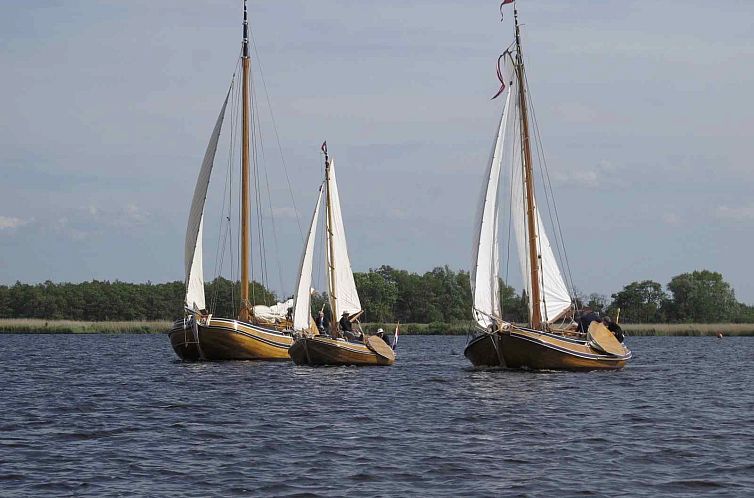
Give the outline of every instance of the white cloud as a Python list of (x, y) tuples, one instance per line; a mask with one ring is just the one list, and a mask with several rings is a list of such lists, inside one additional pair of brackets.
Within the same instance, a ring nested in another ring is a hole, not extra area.
[(681, 219), (679, 215), (675, 213), (671, 212), (667, 212), (662, 215), (662, 220), (665, 224), (672, 225), (678, 225), (681, 221)]
[(715, 213), (717, 217), (724, 220), (739, 221), (750, 221), (754, 220), (754, 206), (749, 205), (749, 206), (732, 207), (726, 206), (720, 206), (717, 208)]
[(25, 220), (15, 217), (0, 216), (0, 230), (13, 229), (20, 227), (29, 223), (30, 220)]
[(564, 121), (577, 124), (588, 124), (601, 121), (600, 113), (599, 113), (594, 109), (578, 102), (563, 102), (557, 106), (556, 110), (558, 114)]
[(595, 187), (606, 184), (610, 185), (613, 182), (616, 169), (610, 161), (602, 160), (596, 164), (589, 166), (583, 165), (553, 172), (553, 177), (555, 181), (562, 185), (577, 185), (587, 187)]

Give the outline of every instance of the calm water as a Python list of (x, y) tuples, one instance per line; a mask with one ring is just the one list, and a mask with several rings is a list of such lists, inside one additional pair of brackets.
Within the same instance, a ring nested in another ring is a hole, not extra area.
[(686, 495), (753, 496), (754, 484), (754, 338), (628, 338), (636, 357), (625, 371), (604, 373), (538, 373), (471, 370), (463, 356), (464, 337), (402, 337), (396, 366), (385, 368), (308, 368), (286, 363), (241, 362), (190, 364), (177, 362), (165, 336), (111, 335), (0, 335), (0, 414), (0, 495), (154, 495), (386, 496), (427, 495), (450, 496)]

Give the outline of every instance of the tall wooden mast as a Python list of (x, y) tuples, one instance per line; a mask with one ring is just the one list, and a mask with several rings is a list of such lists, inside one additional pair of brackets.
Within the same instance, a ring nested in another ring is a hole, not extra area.
[(514, 6), (515, 33), (517, 52), (516, 59), (517, 75), (519, 90), (519, 99), (521, 126), (521, 134), (524, 164), (524, 171), (527, 209), (526, 214), (529, 239), (529, 249), (531, 288), (531, 326), (538, 329), (542, 323), (540, 304), (541, 299), (540, 280), (540, 263), (536, 221), (535, 216), (534, 189), (528, 117), (526, 93), (524, 65), (520, 40), (520, 35), (517, 12)]
[(239, 320), (248, 321), (250, 317), (249, 284), (250, 248), (249, 162), (249, 112), (250, 106), (249, 79), (250, 63), (248, 37), (247, 4), (244, 0), (243, 15), (242, 73), (242, 155), (241, 188), (241, 249), (240, 253), (241, 267), (241, 287)]
[(326, 236), (328, 247), (327, 267), (329, 282), (329, 301), (331, 313), (330, 326), (334, 335), (336, 335), (338, 330), (338, 321), (340, 317), (336, 317), (336, 302), (337, 298), (334, 259), (333, 230), (333, 222), (331, 200), (330, 165), (330, 161), (327, 150), (326, 141), (322, 146), (325, 157), (326, 203)]

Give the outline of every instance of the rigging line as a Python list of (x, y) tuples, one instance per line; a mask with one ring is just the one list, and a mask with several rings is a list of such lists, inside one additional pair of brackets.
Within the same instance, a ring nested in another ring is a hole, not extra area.
[[(240, 291), (240, 277), (237, 285), (236, 280), (238, 276), (238, 266), (240, 266), (240, 260), (234, 254), (234, 246), (240, 257), (240, 234), (235, 244), (233, 240), (233, 224), (232, 220), (233, 206), (233, 199), (237, 198), (233, 190), (233, 173), (234, 169), (232, 166), (234, 162), (233, 156), (237, 147), (240, 116), (240, 108), (239, 103), (241, 99), (242, 85), (237, 85), (234, 98), (232, 127), (233, 125), (233, 145), (230, 153), (228, 169), (229, 169), (228, 181), (230, 194), (228, 199), (227, 214), (227, 225), (229, 236), (229, 244), (228, 249), (230, 260), (230, 287), (231, 299), (230, 306), (231, 316), (237, 316), (239, 311), (239, 303), (236, 297), (236, 286)], [(242, 63), (240, 54), (238, 64)], [(240, 165), (241, 158), (239, 154), (238, 160)], [(240, 222), (240, 211), (239, 213), (239, 224)], [(240, 210), (240, 201), (239, 203), (239, 212)], [(240, 175), (240, 167), (238, 172)]]
[[(226, 169), (226, 176), (223, 185), (223, 194), (220, 206), (219, 219), (218, 225), (219, 229), (215, 257), (214, 280), (222, 271), (224, 258), (225, 242), (227, 238), (227, 233), (223, 235), (226, 226), (224, 222), (225, 215), (224, 210), (228, 188), (229, 177), (231, 173), (231, 163), (229, 159)], [(240, 61), (240, 58), (236, 64), (231, 82), (230, 97), (230, 117), (228, 124), (229, 130), (228, 132), (231, 154), (233, 149), (234, 133), (234, 128), (235, 92), (237, 92), (236, 77)], [(215, 285), (211, 302), (211, 308), (213, 311), (216, 309), (219, 291)]]
[[(511, 167), (509, 173), (509, 193), (508, 197), (509, 201), (508, 212), (508, 224), (507, 245), (506, 254), (505, 275), (506, 285), (510, 280), (509, 271), (509, 267), (511, 251), (511, 239), (512, 241), (511, 233), (513, 217), (512, 213), (513, 209), (513, 184), (515, 160), (515, 149), (511, 147)], [(516, 128), (518, 125), (518, 120), (514, 120), (514, 127), (512, 136), (515, 136)], [(510, 102), (514, 102), (512, 98)]]
[[(326, 243), (325, 228), (326, 213), (318, 218), (318, 222), (317, 233), (322, 234), (320, 238), (321, 245), (315, 245), (315, 252), (314, 258), (317, 262), (316, 284), (320, 289), (325, 288), (322, 281), (322, 273), (324, 265), (326, 264), (324, 254), (324, 248)], [(320, 202), (326, 202), (324, 199)], [(318, 157), (317, 163), (320, 162)]]
[[(256, 200), (258, 194), (257, 181), (256, 138), (254, 127), (254, 119), (253, 115), (255, 103), (253, 96), (253, 92), (250, 91), (251, 94), (250, 113), (248, 126), (250, 127), (250, 158), (252, 167), (254, 192), (253, 196), (254, 200), (254, 204), (258, 207)], [(254, 252), (254, 244), (250, 242), (250, 258), (251, 262), (250, 266), (251, 274), (251, 301), (256, 304), (256, 287), (253, 283), (255, 279)], [(259, 280), (264, 284), (264, 280), (262, 268), (262, 263), (264, 256), (264, 252), (261, 247), (261, 228), (259, 224), (258, 212), (256, 218), (257, 224), (257, 228), (256, 232), (257, 240), (259, 246), (260, 274)], [(249, 83), (250, 89), (253, 88), (251, 73), (249, 76)], [(251, 219), (254, 215), (250, 215), (249, 223), (251, 224)]]
[(275, 136), (280, 154), (282, 164), (295, 214), (302, 242), (304, 241), (304, 235), (298, 210), (295, 202), (295, 198), (288, 173), (287, 164), (284, 157), (275, 118), (272, 109), (271, 101), (264, 76), (261, 60), (255, 42), (255, 40), (252, 29), (250, 36), (257, 63), (263, 88), (265, 93)]
[[(241, 241), (240, 232), (239, 230), (237, 240), (234, 245), (233, 236), (233, 231), (234, 223), (228, 219), (230, 268), (230, 285), (231, 299), (230, 306), (231, 316), (238, 316), (240, 309), (240, 284), (239, 267), (241, 263), (239, 259), (241, 252), (240, 247)], [(242, 102), (242, 85), (238, 85), (236, 90), (234, 110), (235, 114), (234, 125), (234, 141), (233, 150), (229, 159), (229, 184), (230, 194), (228, 202), (228, 218), (231, 218), (233, 211), (233, 199), (240, 199), (240, 192), (234, 194), (233, 189), (234, 168), (232, 166), (234, 162), (233, 155), (235, 153), (238, 142), (239, 125), (241, 117), (240, 107), (239, 103)], [(238, 160), (240, 165), (241, 158), (239, 154)], [(239, 65), (241, 62), (241, 57), (239, 54)], [(238, 288), (239, 298), (236, 298)], [(240, 177), (240, 169), (235, 171), (237, 171)], [(234, 256), (234, 246), (236, 250), (236, 254)], [(242, 184), (239, 178), (238, 185)], [(239, 212), (241, 204), (239, 201)], [(239, 219), (238, 223), (240, 223), (240, 212)]]
[[(225, 216), (224, 212), (228, 186), (228, 176), (230, 175), (231, 165), (230, 155), (232, 154), (233, 146), (233, 134), (234, 130), (233, 125), (233, 112), (235, 108), (233, 97), (235, 89), (235, 79), (236, 73), (234, 72), (231, 84), (231, 94), (230, 98), (231, 102), (231, 111), (229, 127), (229, 148), (230, 152), (228, 158), (226, 170), (226, 176), (224, 180), (222, 200), (221, 200), (218, 224), (220, 231), (218, 234), (218, 238), (215, 257), (215, 261), (214, 276), (216, 277), (222, 268), (222, 263), (217, 264), (220, 259), (220, 247)], [(238, 62), (236, 68), (238, 67)]]
[(259, 243), (260, 267), (260, 279), (262, 284), (265, 288), (269, 288), (269, 283), (267, 263), (267, 252), (264, 233), (263, 210), (262, 192), (260, 187), (259, 156), (258, 148), (261, 141), (258, 118), (258, 109), (254, 82), (251, 76), (252, 107), (251, 112), (252, 143), (254, 172), (255, 201), (257, 209), (257, 216), (256, 217), (258, 229), (257, 239)]
[[(541, 141), (541, 137), (538, 132), (534, 115), (534, 108), (530, 89), (528, 95), (529, 108), (532, 110), (532, 120), (534, 124), (535, 136), (535, 145), (540, 173), (542, 177), (542, 181), (543, 191), (549, 219), (554, 228), (558, 226), (553, 215), (553, 209), (555, 209), (555, 201), (551, 185), (546, 180), (546, 167), (542, 167), (545, 162), (544, 157), (544, 153)], [(558, 233), (554, 233), (555, 237), (556, 247), (561, 266), (564, 266), (563, 250), (561, 252), (562, 240), (558, 237)], [(544, 286), (544, 278), (543, 280), (543, 288)]]
[[(525, 273), (522, 277), (527, 291), (527, 296), (529, 312), (529, 320), (531, 322), (533, 306), (532, 299), (531, 274), (532, 268), (529, 256), (530, 250), (530, 241), (528, 224), (522, 219), (523, 227), (523, 233), (524, 243), (523, 248), (526, 254), (518, 256), (524, 260), (524, 269)], [(522, 126), (519, 126), (519, 144), (521, 144), (521, 150), (519, 150), (519, 159), (521, 180), (522, 184), (521, 193), (521, 204), (524, 214), (527, 208), (526, 199), (527, 194), (526, 185), (525, 161), (523, 149), (524, 132)], [(523, 111), (517, 103), (518, 113)]]
[(279, 288), (281, 293), (284, 292), (284, 288), (282, 272), (282, 268), (280, 262), (280, 245), (278, 239), (278, 234), (273, 207), (271, 202), (272, 196), (270, 185), (264, 146), (264, 142), (260, 120), (259, 111), (256, 116), (259, 139), (259, 145), (266, 188), (270, 220), (272, 225), (273, 237), (273, 251), (275, 255), (275, 261), (278, 273), (279, 281)]
[[(544, 172), (544, 182), (546, 190), (549, 188), (549, 194), (552, 200), (555, 216), (554, 223), (552, 217), (552, 213), (549, 213), (551, 221), (558, 231), (558, 235), (556, 238), (556, 245), (562, 265), (564, 261), (570, 284), (571, 297), (575, 297), (575, 287), (573, 281), (573, 277), (562, 231), (562, 227), (559, 220), (559, 214), (556, 203), (553, 190), (543, 146), (538, 122), (530, 93), (529, 100), (536, 137), (536, 141), (538, 148), (538, 154), (541, 158), (541, 168)], [(562, 246), (562, 255), (559, 247)], [(526, 82), (528, 88), (528, 79)]]
[[(540, 313), (543, 308), (544, 323), (546, 324), (548, 320), (546, 301), (546, 290), (544, 276), (544, 270), (542, 254), (543, 254), (541, 232), (545, 229), (540, 224), (541, 219), (535, 198), (534, 206), (536, 209), (535, 225), (536, 237), (538, 245), (536, 252), (537, 258), (537, 264), (540, 288), (541, 289), (540, 296), (541, 303), (536, 304), (540, 309)], [(525, 95), (528, 108), (532, 107), (530, 91), (527, 77), (525, 72), (523, 72), (523, 83), (525, 87)], [(550, 210), (547, 190), (545, 185), (543, 192), (548, 209)], [(531, 163), (529, 170), (531, 175), (534, 176), (534, 165)], [(531, 178), (531, 183), (533, 190), (535, 187), (535, 178)], [(528, 142), (531, 143), (531, 131)], [(533, 198), (533, 193), (528, 194)], [(550, 213), (551, 223), (553, 218)], [(535, 137), (535, 147), (537, 142)]]

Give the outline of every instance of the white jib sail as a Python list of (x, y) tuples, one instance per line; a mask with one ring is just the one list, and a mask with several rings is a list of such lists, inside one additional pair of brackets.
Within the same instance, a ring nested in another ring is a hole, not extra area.
[(313, 214), (307, 239), (301, 259), (298, 282), (294, 297), (293, 312), (293, 330), (304, 330), (309, 328), (311, 293), (312, 273), (314, 246), (316, 235), (316, 230), (323, 189), (320, 185), (319, 193)]
[[(356, 288), (348, 254), (345, 231), (343, 223), (335, 172), (334, 161), (330, 160), (329, 182), (327, 186), (330, 199), (330, 205), (332, 220), (332, 224), (329, 228), (332, 233), (332, 244), (327, 244), (328, 252), (328, 261), (334, 274), (332, 278), (335, 284), (335, 289), (328, 289), (335, 300), (335, 310), (333, 310), (333, 320), (338, 320), (344, 311), (350, 314), (358, 313), (362, 309)], [(332, 253), (329, 252), (332, 245)]]
[(498, 198), (502, 154), (506, 141), (506, 129), (510, 114), (511, 92), (509, 89), (486, 172), (487, 183), (483, 187), (479, 202), (476, 230), (477, 236), (474, 242), (470, 279), (473, 302), (473, 316), (480, 327), (486, 328), (493, 324), (493, 317), (499, 318), (501, 314), (499, 287), (499, 270), (498, 215), (499, 211)]
[(185, 279), (186, 287), (185, 306), (190, 309), (199, 310), (206, 308), (205, 300), (202, 255), (203, 211), (218, 141), (230, 92), (229, 90), (218, 117), (206, 150), (193, 195), (188, 221), (185, 239)]
[[(557, 320), (563, 311), (571, 307), (571, 298), (554, 255), (535, 199), (534, 206), (537, 228), (538, 254), (540, 258), (540, 283), (541, 291), (540, 312), (543, 320), (549, 322)], [(527, 294), (531, 298), (531, 289), (528, 230), (526, 223), (526, 202), (523, 167), (520, 142), (516, 140), (512, 152), (511, 165), (511, 215), (513, 223), (522, 277), (524, 281)], [(533, 304), (530, 299), (529, 306), (530, 318), (533, 312)], [(513, 132), (516, 134), (520, 133), (520, 127)]]

